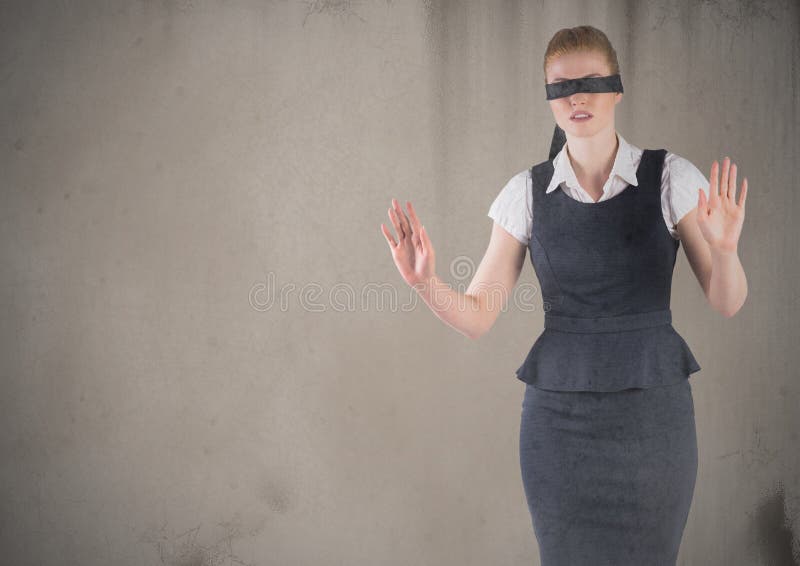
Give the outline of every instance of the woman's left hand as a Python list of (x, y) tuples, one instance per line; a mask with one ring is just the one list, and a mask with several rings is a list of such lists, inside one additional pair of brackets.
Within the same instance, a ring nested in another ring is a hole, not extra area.
[(718, 179), (719, 165), (716, 160), (712, 163), (709, 189), (710, 199), (706, 197), (705, 192), (699, 188), (697, 222), (703, 236), (713, 251), (728, 252), (737, 252), (739, 239), (745, 215), (745, 203), (747, 191), (747, 177), (743, 180), (738, 204), (735, 200), (736, 192), (736, 177), (737, 169), (735, 164), (731, 165), (730, 158), (724, 157), (721, 184), (719, 189)]

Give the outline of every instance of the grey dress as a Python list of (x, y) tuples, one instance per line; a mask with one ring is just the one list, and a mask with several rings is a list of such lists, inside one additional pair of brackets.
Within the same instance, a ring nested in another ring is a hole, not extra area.
[(687, 344), (671, 325), (670, 295), (673, 269), (680, 242), (671, 237), (663, 220), (660, 201), (661, 176), (666, 150), (644, 150), (637, 172), (638, 186), (629, 186), (611, 199), (592, 203), (576, 201), (560, 190), (544, 193), (553, 173), (552, 158), (531, 168), (534, 216), (529, 244), (530, 257), (540, 285), (545, 313), (544, 327), (516, 374), (526, 385), (521, 414), (519, 447), (522, 479), (543, 566), (649, 566), (674, 565), (693, 496), (697, 467), (697, 446), (690, 374), (701, 369)]

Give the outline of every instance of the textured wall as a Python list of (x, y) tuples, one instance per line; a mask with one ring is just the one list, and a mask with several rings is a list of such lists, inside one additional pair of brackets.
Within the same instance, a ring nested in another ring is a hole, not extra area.
[[(747, 217), (739, 249), (749, 279), (749, 301), (732, 320), (711, 311), (681, 251), (672, 288), (674, 321), (704, 368), (693, 376), (700, 459), (697, 487), (680, 554), (680, 565), (787, 565), (800, 548), (800, 364), (797, 279), (800, 272), (797, 180), (800, 8), (796, 0), (648, 2), (456, 1), (70, 2), (0, 2), (0, 261), (0, 563), (24, 565), (466, 565), (539, 563), (517, 462), (522, 385), (513, 374), (543, 325), (542, 312), (510, 308), (487, 336), (473, 343), (437, 320), (420, 301), (413, 310), (377, 304), (363, 290), (391, 291), (404, 303), (413, 297), (397, 273), (380, 229), (391, 197), (414, 201), (436, 246), (438, 273), (463, 290), (489, 239), (488, 206), (509, 177), (546, 157), (554, 122), (543, 89), (541, 62), (547, 41), (557, 29), (587, 23), (606, 30), (619, 55), (626, 96), (616, 110), (618, 131), (638, 147), (663, 147), (689, 158), (708, 176), (712, 160), (730, 155), (749, 180)], [(536, 283), (528, 263), (520, 282)]]

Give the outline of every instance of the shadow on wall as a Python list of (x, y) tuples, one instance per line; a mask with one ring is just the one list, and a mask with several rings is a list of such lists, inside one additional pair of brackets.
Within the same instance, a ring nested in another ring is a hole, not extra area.
[(756, 540), (763, 563), (772, 566), (800, 566), (800, 548), (793, 550), (793, 535), (791, 527), (791, 522), (785, 511), (785, 496), (783, 486), (780, 482), (775, 493), (768, 495), (757, 508), (753, 518)]

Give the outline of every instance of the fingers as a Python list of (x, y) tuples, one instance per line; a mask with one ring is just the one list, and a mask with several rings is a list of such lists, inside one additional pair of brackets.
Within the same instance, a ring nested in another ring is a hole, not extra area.
[(382, 222), (381, 225), (381, 230), (385, 238), (391, 247), (394, 248), (398, 245), (392, 236), (390, 232)]
[[(429, 241), (423, 240), (422, 236), (423, 232), (423, 228), (414, 208), (410, 201), (406, 201), (406, 205), (408, 209), (408, 216), (401, 208), (398, 201), (392, 198), (392, 207), (388, 209), (388, 213), (398, 235), (399, 242), (403, 242), (406, 238), (410, 236), (414, 246), (428, 247)], [(396, 243), (382, 223), (382, 230), (385, 236), (392, 246), (395, 247), (400, 243)]]
[(709, 198), (710, 206), (712, 207), (716, 207), (719, 196), (718, 195), (718, 184), (719, 164), (715, 159), (712, 164), (710, 176)]
[(420, 237), (421, 223), (411, 203), (411, 201), (407, 201), (407, 207), (409, 211), (409, 215), (412, 226), (412, 240), (415, 245), (420, 245)]
[(720, 198), (727, 198), (734, 204), (740, 207), (744, 207), (744, 203), (746, 199), (747, 183), (747, 177), (744, 178), (739, 196), (739, 203), (736, 202), (737, 180), (738, 167), (735, 163), (731, 162), (730, 158), (726, 156), (724, 160), (722, 178), (721, 182), (722, 186), (720, 194)]
[(701, 187), (698, 191), (697, 220), (700, 222), (704, 221), (707, 215), (708, 201), (704, 191)]
[(742, 188), (740, 194), (738, 206), (744, 208), (745, 203), (746, 199), (748, 182), (747, 183), (747, 178), (745, 177), (742, 184)]
[(737, 175), (737, 168), (734, 162), (733, 164), (732, 162), (730, 172), (730, 177), (728, 189), (728, 197), (731, 201), (731, 203), (735, 204), (736, 187)]
[(420, 237), (421, 249), (423, 254), (427, 253), (431, 248), (429, 239), (428, 238), (427, 231), (423, 225), (420, 229)]
[(393, 206), (398, 217), (404, 232), (404, 237), (409, 237), (413, 236), (413, 231), (407, 216), (400, 206), (397, 199), (392, 199)]
[(398, 241), (403, 241), (406, 235), (398, 216), (393, 208), (388, 209), (388, 214), (394, 227), (398, 237)]
[(728, 187), (729, 177), (730, 159), (726, 156), (723, 161), (722, 176), (720, 184), (720, 198), (725, 199), (729, 198), (729, 185)]

